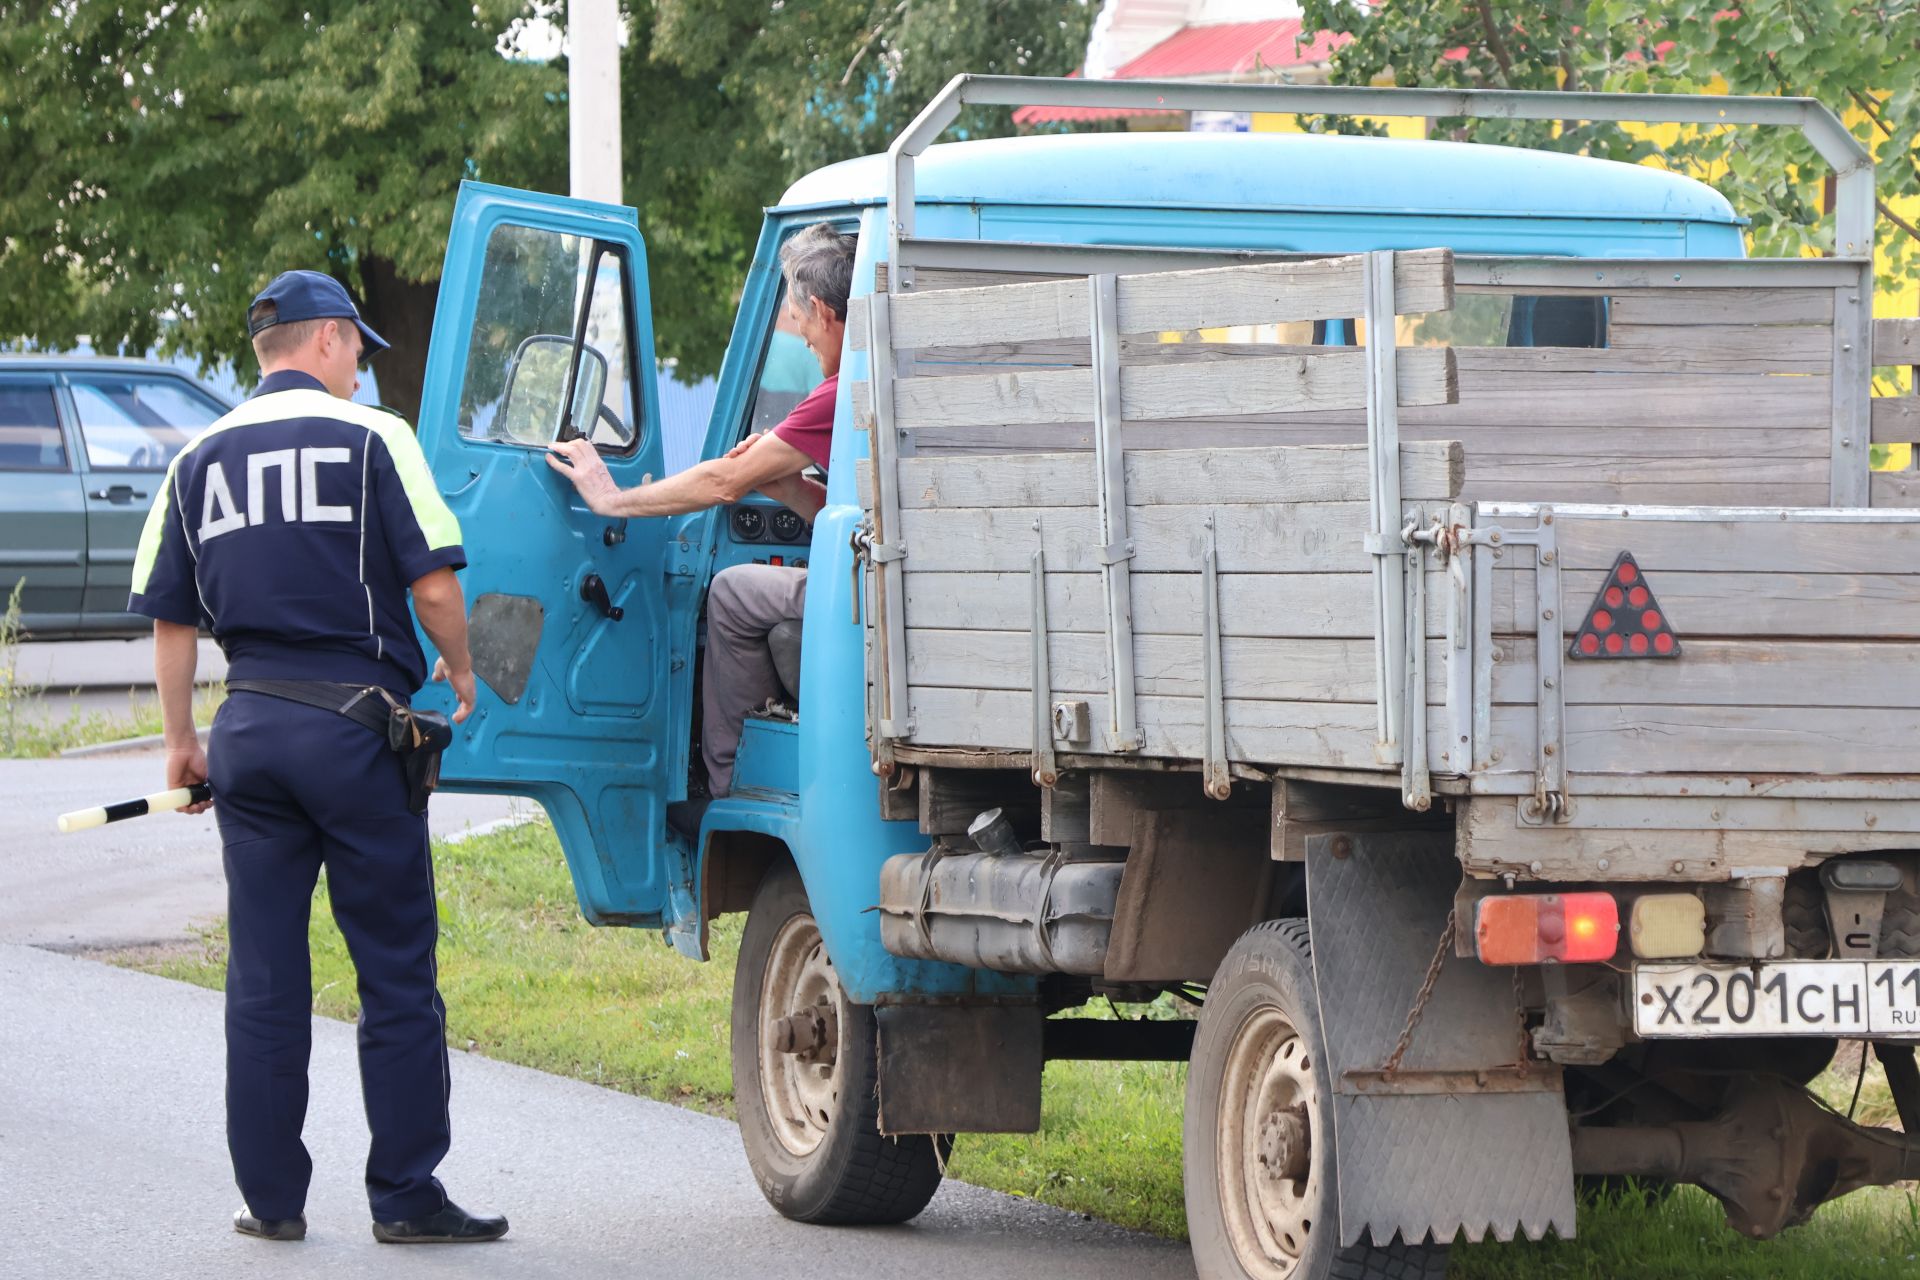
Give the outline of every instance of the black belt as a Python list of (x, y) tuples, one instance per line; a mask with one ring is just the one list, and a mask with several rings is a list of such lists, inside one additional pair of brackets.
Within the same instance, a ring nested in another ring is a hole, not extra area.
[(377, 733), (401, 759), (408, 780), (410, 812), (424, 815), (431, 792), (438, 783), (440, 754), (451, 741), (451, 725), (441, 712), (411, 710), (407, 702), (384, 688), (319, 681), (230, 679), (225, 687), (231, 692), (249, 692), (302, 704), (343, 716)]
[(243, 679), (226, 681), (228, 692), (250, 692), (294, 702), (339, 714), (364, 726), (387, 740), (394, 707), (405, 705), (387, 691), (378, 687), (303, 680), (264, 680)]

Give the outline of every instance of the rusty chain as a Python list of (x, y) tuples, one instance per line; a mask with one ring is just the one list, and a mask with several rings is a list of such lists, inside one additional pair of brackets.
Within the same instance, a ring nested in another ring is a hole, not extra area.
[(1457, 911), (1450, 909), (1440, 940), (1409, 1013), (1407, 1020), (1394, 1049), (1381, 1070), (1383, 1075), (1391, 1075), (1398, 1070), (1409, 1047), (1416, 1027), (1432, 994), (1448, 953), (1454, 942), (1457, 924)]

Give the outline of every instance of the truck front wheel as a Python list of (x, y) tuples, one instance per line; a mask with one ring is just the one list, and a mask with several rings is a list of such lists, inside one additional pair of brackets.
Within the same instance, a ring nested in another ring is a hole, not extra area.
[(1220, 965), (1203, 1008), (1190, 1065), (1184, 1120), (1184, 1169), (1188, 1223), (1197, 1267), (1202, 1280), (1439, 1280), (1446, 1271), (1446, 1246), (1406, 1245), (1340, 1247), (1330, 1085), (1319, 1018), (1306, 920), (1265, 922), (1241, 936)]
[(878, 1131), (874, 1016), (870, 1007), (850, 1003), (841, 988), (796, 868), (784, 861), (769, 871), (756, 892), (743, 935), (733, 988), (731, 1054), (737, 1111), (749, 1164), (766, 1199), (784, 1216), (802, 1222), (839, 1225), (895, 1223), (911, 1219), (923, 1209), (941, 1182), (941, 1164), (951, 1140), (924, 1136), (884, 1137)]

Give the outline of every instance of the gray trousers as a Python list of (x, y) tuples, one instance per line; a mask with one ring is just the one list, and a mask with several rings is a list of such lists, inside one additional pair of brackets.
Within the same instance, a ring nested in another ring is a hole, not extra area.
[(745, 716), (782, 691), (767, 641), (768, 633), (781, 622), (803, 617), (807, 570), (781, 566), (750, 564), (728, 567), (712, 579), (707, 600), (707, 637), (704, 672), (702, 742), (712, 795), (719, 798), (730, 792), (736, 755)]

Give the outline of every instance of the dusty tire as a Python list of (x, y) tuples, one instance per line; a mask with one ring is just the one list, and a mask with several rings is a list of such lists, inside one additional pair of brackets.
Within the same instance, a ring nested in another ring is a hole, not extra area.
[[(889, 1224), (909, 1220), (924, 1208), (941, 1182), (941, 1162), (951, 1140), (918, 1136), (884, 1138), (877, 1129), (875, 1025), (871, 1008), (848, 1003), (826, 956), (798, 871), (783, 861), (768, 872), (756, 892), (744, 932), (736, 970), (732, 1010), (731, 1059), (739, 1123), (750, 1166), (768, 1203), (789, 1219), (821, 1225)], [(820, 1045), (808, 1054), (781, 1053), (773, 1045), (777, 1022), (802, 1010), (815, 1010), (826, 1022)]]
[(1202, 1280), (1440, 1280), (1446, 1269), (1446, 1246), (1402, 1244), (1339, 1248), (1330, 1089), (1314, 987), (1308, 928), (1304, 919), (1265, 922), (1244, 934), (1227, 954), (1208, 990), (1189, 1069), (1183, 1133), (1186, 1207), (1196, 1266)]

